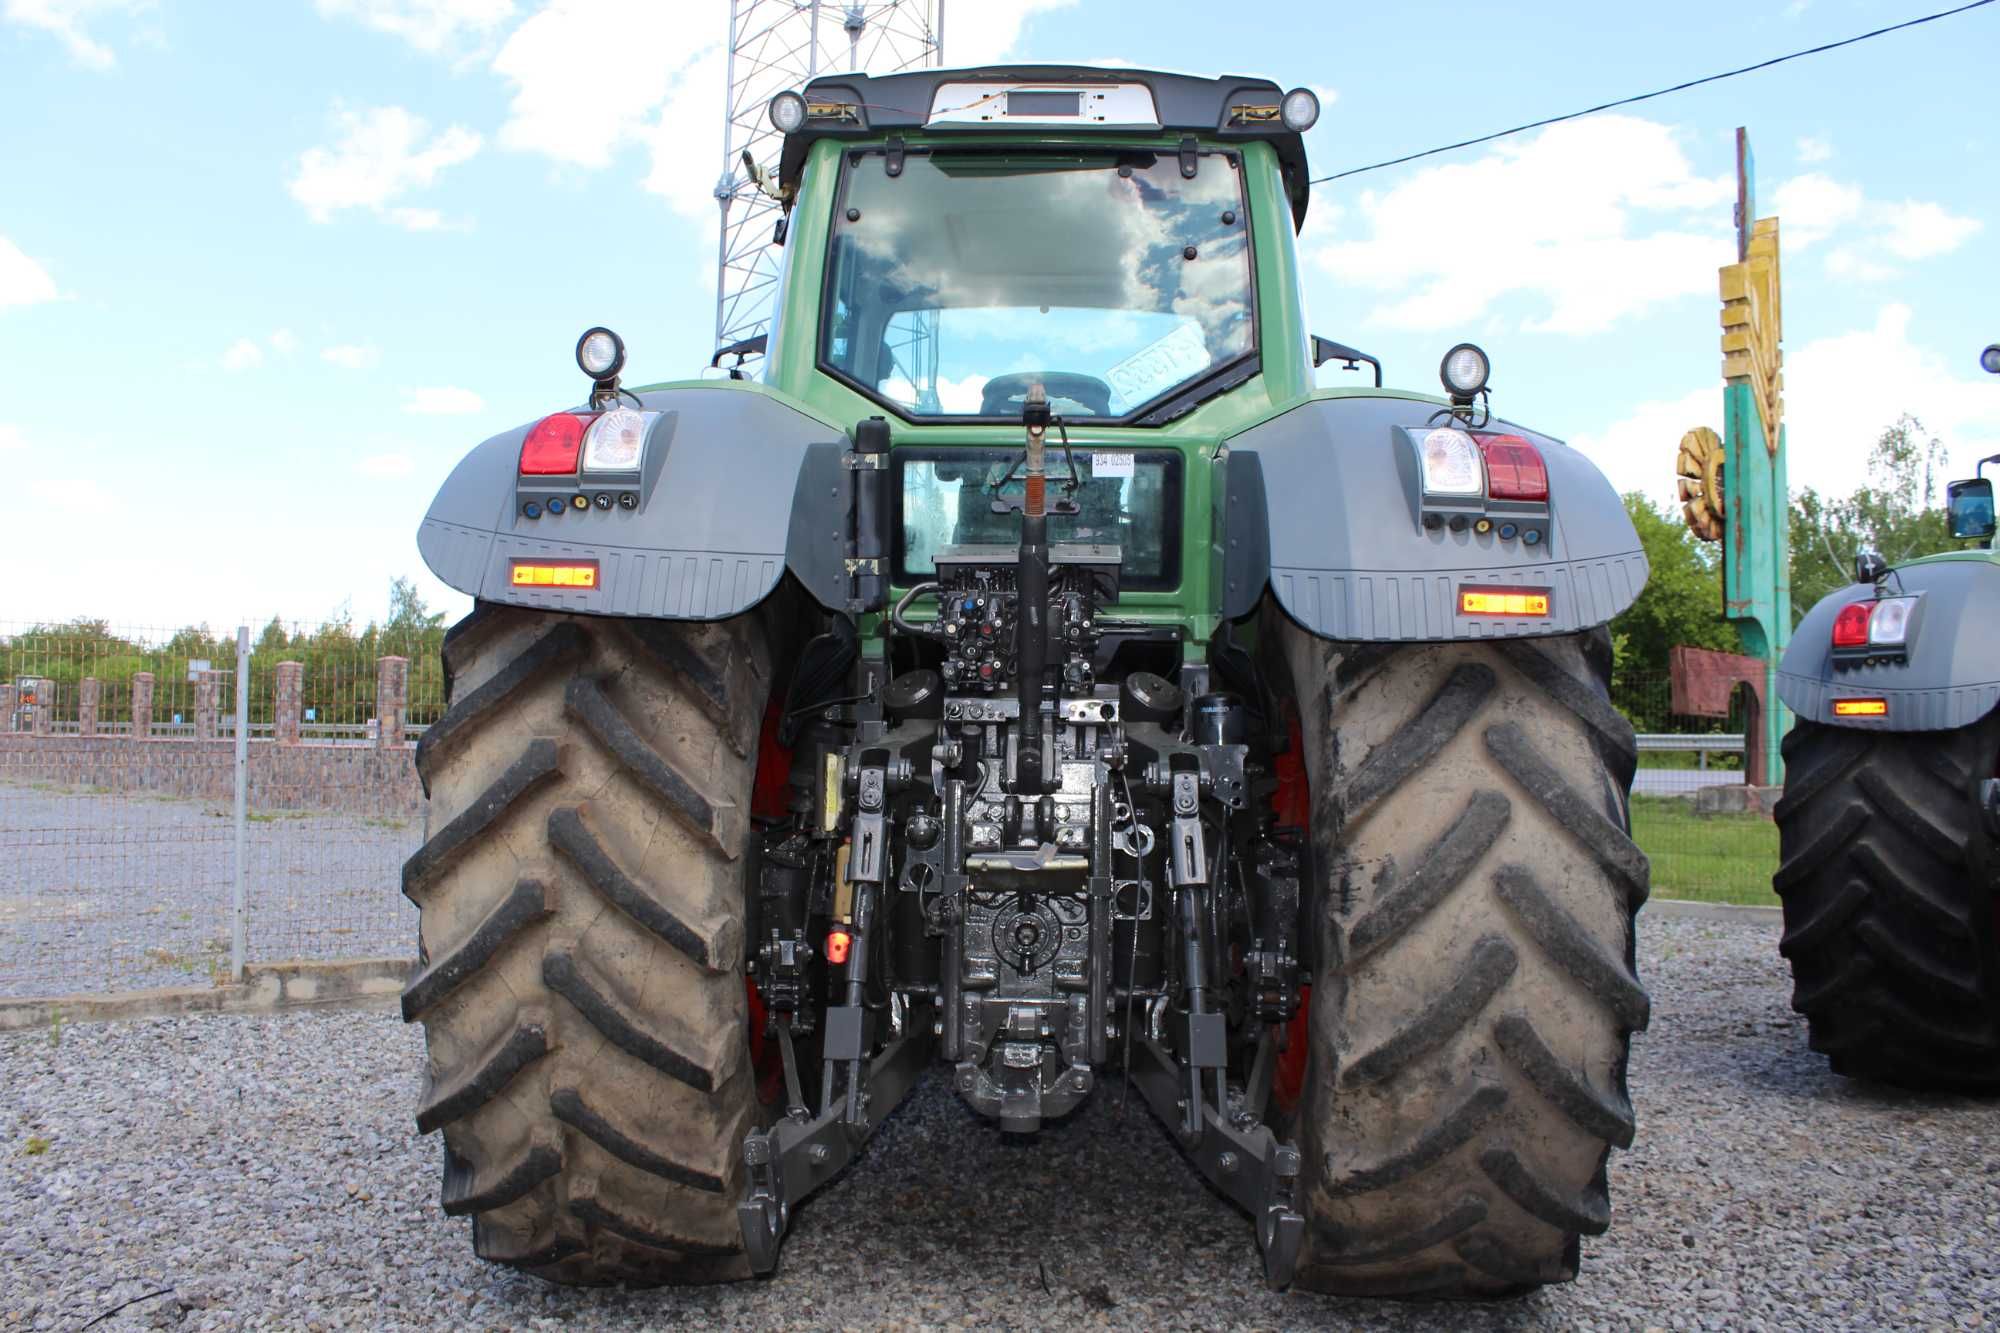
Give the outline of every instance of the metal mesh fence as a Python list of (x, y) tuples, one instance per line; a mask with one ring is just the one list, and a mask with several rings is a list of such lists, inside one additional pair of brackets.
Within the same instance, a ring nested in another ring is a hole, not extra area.
[(1727, 717), (1696, 717), (1673, 713), (1668, 673), (1622, 673), (1613, 686), (1613, 703), (1632, 721), (1639, 738), (1639, 764), (1632, 789), (1631, 810), (1634, 837), (1651, 862), (1653, 895), (1664, 898), (1775, 905), (1770, 881), (1778, 861), (1777, 827), (1766, 813), (1730, 810), (1702, 792), (1716, 788), (1739, 787), (1746, 781), (1744, 736), (1748, 721), (1740, 694)]
[[(426, 807), (413, 766), (413, 739), (443, 712), (439, 625), (383, 626), (275, 621), (247, 630), (239, 678), (238, 633), (78, 622), (55, 626), (0, 623), (0, 996), (35, 996), (184, 984), (232, 975), (240, 863), (245, 961), (401, 956), (414, 952), (415, 911), (400, 894), (400, 865), (425, 836)], [(1652, 863), (1658, 896), (1770, 903), (1777, 834), (1768, 816), (1703, 810), (1697, 792), (1744, 782), (1743, 719), (1676, 716), (1664, 673), (1621, 673), (1612, 697), (1640, 734), (1640, 763), (1632, 798), (1633, 832)], [(240, 678), (245, 798), (239, 825), (235, 794)]]
[[(436, 626), (356, 630), (343, 622), (310, 626), (274, 620), (246, 639), (239, 680), (238, 633), (104, 624), (0, 625), (0, 997), (181, 985), (232, 975), (239, 863), (246, 961), (404, 955), (413, 951), (415, 914), (398, 890), (400, 864), (423, 837), (425, 807), (413, 764), (413, 739), (443, 709)], [(244, 721), (242, 810), (236, 801), (238, 704)]]

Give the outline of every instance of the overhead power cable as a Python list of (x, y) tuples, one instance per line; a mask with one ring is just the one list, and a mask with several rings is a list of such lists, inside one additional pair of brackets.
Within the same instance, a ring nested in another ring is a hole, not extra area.
[(1627, 97), (1364, 166), (1352, 168), (1310, 180), (1313, 185), (1402, 164), (1602, 112), (1773, 67), (1786, 62), (1844, 47), (1960, 14), (1991, 4), (1995, 0), (1972, 0), (1968, 3), (1866, 32), (1848, 38), (1796, 51), (1743, 67), (1690, 80), (1656, 90)]

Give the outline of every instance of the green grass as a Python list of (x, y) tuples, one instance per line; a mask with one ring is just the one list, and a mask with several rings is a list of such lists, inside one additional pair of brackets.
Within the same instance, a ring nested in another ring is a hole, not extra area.
[(1770, 906), (1779, 904), (1770, 883), (1778, 861), (1778, 836), (1775, 823), (1761, 815), (1697, 815), (1691, 798), (1634, 796), (1631, 803), (1634, 838), (1652, 862), (1652, 893), (1655, 897)]

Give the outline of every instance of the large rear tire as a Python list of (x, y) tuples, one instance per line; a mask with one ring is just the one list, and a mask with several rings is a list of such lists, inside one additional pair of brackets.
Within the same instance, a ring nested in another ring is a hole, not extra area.
[(757, 729), (769, 690), (772, 658), (756, 614), (713, 625), (618, 621), (482, 606), (451, 631), (444, 644), (450, 709), (420, 742), (417, 765), (431, 798), (431, 837), (404, 867), (404, 891), (420, 908), (421, 969), (402, 997), (405, 1018), (424, 1022), (430, 1078), (416, 1119), (421, 1132), (444, 1131), (443, 1209), (471, 1217), (477, 1255), (564, 1283), (691, 1283), (749, 1277), (735, 1208), (742, 1190), (740, 1145), (760, 1114), (747, 1046), (743, 878)]
[(1355, 1296), (1500, 1297), (1576, 1276), (1580, 1235), (1602, 1233), (1610, 1221), (1605, 1172), (1610, 1145), (1629, 1146), (1635, 1129), (1625, 1080), (1629, 1033), (1646, 1026), (1650, 1004), (1634, 973), (1632, 919), (1648, 890), (1648, 864), (1628, 835), (1627, 795), (1637, 755), (1631, 727), (1608, 703), (1609, 643), (1602, 631), (1568, 638), (1436, 645), (1358, 645), (1318, 641), (1286, 622), (1281, 626), (1296, 692), (1312, 798), (1316, 947), (1307, 1073), (1295, 1131), (1305, 1150), (1307, 1234), (1297, 1281), (1308, 1289)]
[(2000, 713), (1953, 732), (1875, 733), (1800, 720), (1784, 741), (1787, 788), (1776, 809), (1782, 858), (1773, 885), (1783, 901), (1785, 932), (1779, 949), (1791, 963), (1795, 984), (1793, 1007), (1807, 1018), (1810, 1046), (1829, 1057), (1834, 1072), (1913, 1088), (1985, 1091), (2000, 1089), (2000, 859), (1978, 808), (1979, 783), (1994, 775), (2000, 750)]

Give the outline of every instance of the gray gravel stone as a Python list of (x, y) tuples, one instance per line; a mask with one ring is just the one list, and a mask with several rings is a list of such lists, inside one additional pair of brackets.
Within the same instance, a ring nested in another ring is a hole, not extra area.
[(1644, 919), (1639, 955), (1655, 1000), (1653, 1029), (1635, 1044), (1630, 1080), (1641, 1123), (1635, 1151), (1612, 1156), (1613, 1230), (1586, 1244), (1580, 1280), (1503, 1306), (1415, 1305), (1272, 1293), (1262, 1288), (1249, 1223), (1201, 1183), (1136, 1099), (1122, 1116), (1114, 1078), (1075, 1117), (1015, 1142), (964, 1109), (934, 1076), (889, 1123), (856, 1169), (800, 1210), (775, 1279), (726, 1287), (637, 1292), (558, 1290), (475, 1261), (466, 1223), (439, 1213), (437, 1142), (413, 1137), (421, 1036), (383, 1012), (154, 1020), (0, 1039), (0, 1330), (74, 1327), (122, 1301), (165, 1287), (97, 1328), (645, 1328), (688, 1322), (721, 1327), (998, 1327), (1729, 1328), (1979, 1327), (2000, 1309), (2000, 1103), (1904, 1094), (1838, 1080), (1806, 1046), (1771, 927)]

